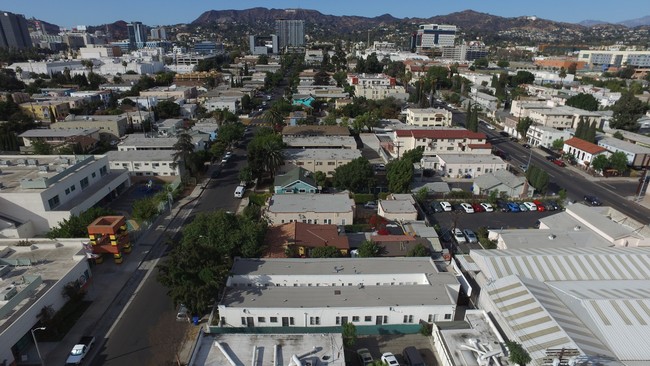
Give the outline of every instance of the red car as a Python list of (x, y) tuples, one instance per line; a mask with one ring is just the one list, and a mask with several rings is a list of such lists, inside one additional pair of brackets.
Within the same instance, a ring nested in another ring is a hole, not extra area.
[(543, 203), (542, 202), (538, 200), (534, 200), (533, 202), (536, 206), (538, 211), (542, 212), (545, 211), (545, 207)]
[(485, 208), (478, 203), (472, 203), (471, 205), (474, 210), (475, 213), (484, 212), (485, 212)]
[(556, 165), (560, 166), (561, 167), (565, 167), (566, 165), (562, 160), (558, 159), (554, 159), (552, 162)]

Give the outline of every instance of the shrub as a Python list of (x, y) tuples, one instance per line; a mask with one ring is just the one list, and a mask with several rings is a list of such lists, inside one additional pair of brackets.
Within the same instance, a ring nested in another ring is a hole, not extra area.
[(374, 201), (376, 199), (375, 198), (374, 194), (369, 194), (355, 193), (353, 196), (354, 202), (357, 204), (362, 204), (370, 201)]

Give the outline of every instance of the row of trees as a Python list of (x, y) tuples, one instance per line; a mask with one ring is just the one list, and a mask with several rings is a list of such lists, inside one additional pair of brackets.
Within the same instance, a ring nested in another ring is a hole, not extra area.
[(609, 157), (605, 155), (598, 155), (592, 160), (591, 167), (596, 171), (601, 173), (608, 169), (613, 169), (621, 173), (625, 172), (628, 168), (628, 164), (627, 157), (624, 152), (617, 152), (610, 155)]
[(526, 173), (526, 178), (531, 186), (535, 188), (537, 192), (541, 193), (545, 193), (548, 187), (550, 179), (548, 173), (544, 170), (538, 166), (532, 165), (527, 168)]
[(579, 121), (576, 128), (574, 136), (577, 138), (593, 143), (597, 142), (596, 141), (596, 135), (597, 129), (595, 120), (591, 124), (582, 117), (580, 117)]

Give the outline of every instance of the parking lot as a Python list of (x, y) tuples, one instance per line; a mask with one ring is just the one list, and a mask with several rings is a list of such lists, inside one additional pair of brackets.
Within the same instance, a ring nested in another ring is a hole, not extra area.
[[(402, 356), (403, 349), (410, 346), (415, 347), (422, 357), (427, 366), (435, 366), (439, 364), (436, 359), (429, 338), (419, 334), (404, 334), (402, 335), (385, 335), (359, 336), (354, 347), (355, 351), (362, 348), (367, 348), (372, 356), (374, 360), (380, 360), (381, 355), (386, 352), (390, 352), (394, 354), (401, 365), (407, 365)], [(352, 362), (348, 365), (357, 366), (363, 366), (355, 353), (352, 357)]]

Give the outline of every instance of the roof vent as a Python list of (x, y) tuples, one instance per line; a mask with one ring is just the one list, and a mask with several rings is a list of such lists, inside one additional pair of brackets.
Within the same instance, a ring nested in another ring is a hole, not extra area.
[(581, 230), (581, 226), (580, 225), (576, 225), (574, 228), (574, 231), (579, 231)]
[(554, 240), (556, 237), (556, 235), (554, 234), (550, 234), (548, 237), (549, 240)]

